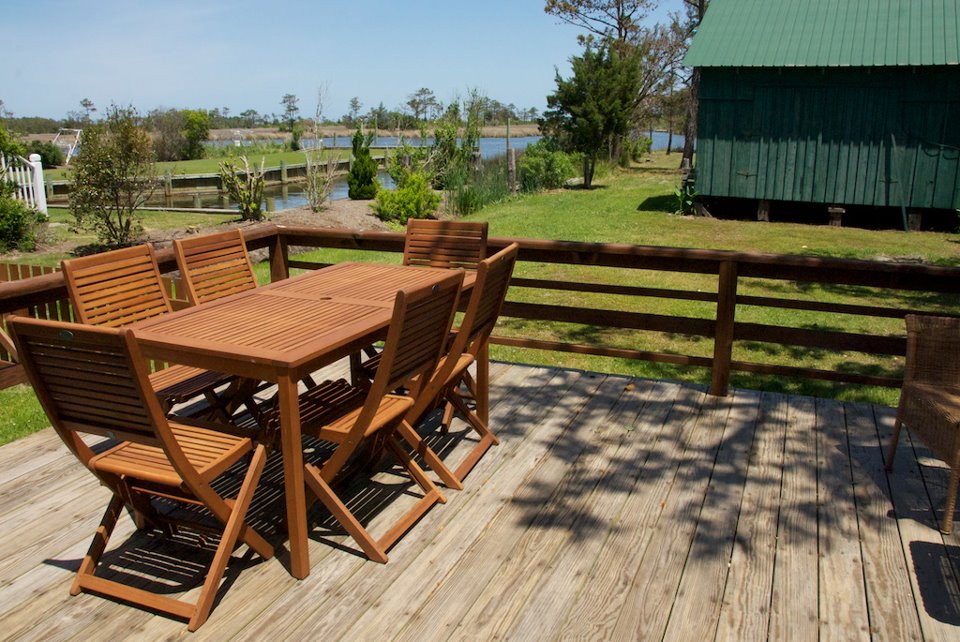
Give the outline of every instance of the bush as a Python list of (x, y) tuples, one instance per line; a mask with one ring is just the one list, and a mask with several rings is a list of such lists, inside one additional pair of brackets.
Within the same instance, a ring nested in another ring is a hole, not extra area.
[(200, 110), (187, 110), (183, 112), (183, 129), (184, 151), (186, 160), (191, 160), (203, 158), (204, 154), (204, 141), (209, 140), (209, 117), (206, 111)]
[(123, 109), (112, 106), (104, 120), (83, 129), (79, 153), (71, 164), (71, 181), (70, 206), (78, 227), (95, 231), (100, 241), (107, 244), (126, 245), (137, 239), (142, 231), (137, 210), (146, 202), (158, 185), (150, 137), (144, 128), (139, 126), (139, 116), (134, 108)]
[(12, 250), (28, 251), (35, 248), (38, 227), (46, 220), (42, 214), (28, 207), (23, 203), (10, 197), (0, 195), (0, 252), (6, 252)]
[(525, 192), (534, 192), (546, 189), (556, 189), (562, 187), (567, 180), (577, 175), (577, 155), (554, 149), (545, 139), (527, 147), (520, 157), (518, 164), (519, 177), (521, 190)]
[(645, 156), (649, 155), (652, 145), (652, 141), (649, 137), (640, 135), (636, 140), (625, 140), (621, 149), (621, 153), (619, 163), (621, 167), (629, 167), (632, 162), (641, 162)]
[(6, 129), (1, 123), (0, 126), (0, 153), (4, 153), (6, 155), (13, 155), (26, 156), (26, 151), (24, 145), (11, 134)]
[(499, 157), (494, 159), (483, 161), (479, 169), (472, 169), (461, 164), (450, 170), (447, 177), (448, 206), (453, 214), (467, 215), (477, 211), (486, 205), (504, 200), (511, 195), (508, 182), (506, 157)]
[(265, 159), (261, 158), (260, 168), (251, 168), (246, 156), (240, 156), (243, 166), (243, 170), (239, 169), (233, 160), (226, 160), (220, 163), (220, 176), (225, 189), (232, 199), (237, 202), (242, 219), (258, 221), (263, 219), (262, 206), (264, 187), (264, 167)]
[(349, 198), (355, 200), (368, 200), (374, 198), (379, 188), (377, 180), (377, 165), (371, 156), (369, 147), (372, 141), (372, 134), (365, 137), (358, 128), (352, 140), (354, 159), (347, 177)]
[(65, 161), (65, 154), (61, 149), (49, 141), (46, 142), (34, 141), (27, 145), (27, 155), (34, 154), (39, 154), (44, 168), (54, 167), (63, 165)]
[(375, 209), (382, 220), (393, 220), (405, 224), (409, 218), (425, 218), (436, 210), (439, 205), (441, 198), (439, 194), (431, 189), (429, 179), (426, 173), (420, 172), (415, 172), (408, 175), (403, 186), (393, 190), (382, 190), (377, 193)]

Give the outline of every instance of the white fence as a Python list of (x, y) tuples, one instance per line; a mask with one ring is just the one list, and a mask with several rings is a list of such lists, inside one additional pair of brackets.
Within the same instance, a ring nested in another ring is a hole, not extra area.
[(13, 183), (15, 187), (13, 197), (23, 202), (30, 207), (47, 215), (47, 206), (41, 158), (38, 154), (31, 154), (28, 160), (18, 156), (6, 157), (0, 152), (0, 180), (5, 180)]

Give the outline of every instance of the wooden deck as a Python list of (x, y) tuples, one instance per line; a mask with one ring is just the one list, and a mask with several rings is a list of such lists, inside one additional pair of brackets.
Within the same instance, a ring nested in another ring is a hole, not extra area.
[[(892, 409), (736, 389), (728, 398), (711, 397), (699, 386), (494, 363), (491, 423), (503, 440), (469, 476), (464, 491), (446, 491), (448, 503), (436, 507), (391, 551), (388, 565), (372, 564), (316, 507), (311, 532), (311, 576), (298, 582), (286, 573), (287, 556), (261, 563), (239, 549), (217, 606), (195, 639), (545, 639), (736, 640), (830, 639), (955, 640), (960, 636), (960, 538), (941, 536), (934, 524), (945, 493), (948, 472), (908, 438), (903, 439), (893, 475), (885, 475), (881, 451), (893, 427)], [(18, 639), (165, 639), (185, 636), (185, 624), (91, 595), (68, 596), (71, 579), (109, 497), (92, 476), (72, 461), (51, 429), (0, 448), (0, 636)], [(190, 559), (206, 552), (191, 539), (180, 547), (144, 534), (119, 547), (132, 527), (127, 519), (107, 557), (111, 572), (135, 574), (155, 590), (161, 581), (173, 591), (199, 580)], [(375, 484), (356, 488), (350, 503), (376, 526), (409, 503), (406, 480), (384, 469)], [(259, 525), (275, 535), (280, 481), (274, 460), (255, 500)], [(454, 434), (451, 447), (466, 448), (462, 436)]]

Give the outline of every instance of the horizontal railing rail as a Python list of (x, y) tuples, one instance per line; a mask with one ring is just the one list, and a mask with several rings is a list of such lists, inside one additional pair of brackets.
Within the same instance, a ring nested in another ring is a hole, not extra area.
[[(530, 239), (490, 238), (488, 245), (493, 252), (515, 241), (520, 245), (519, 262), (600, 267), (702, 275), (715, 285), (702, 291), (628, 285), (630, 278), (618, 278), (619, 283), (595, 283), (515, 276), (510, 287), (537, 290), (539, 302), (521, 301), (509, 296), (503, 312), (504, 318), (575, 324), (620, 330), (657, 332), (703, 337), (713, 341), (712, 356), (696, 355), (496, 334), (490, 341), (499, 345), (639, 360), (711, 369), (711, 393), (726, 395), (732, 371), (891, 387), (901, 384), (898, 377), (733, 359), (734, 342), (758, 342), (837, 352), (852, 351), (899, 358), (905, 354), (905, 336), (892, 336), (823, 328), (801, 328), (738, 320), (737, 307), (773, 308), (891, 319), (914, 313), (935, 313), (915, 306), (886, 306), (792, 299), (738, 293), (744, 279), (807, 283), (950, 295), (960, 293), (960, 268), (804, 256)], [(291, 255), (291, 248), (323, 248), (402, 253), (404, 238), (403, 233), (266, 225), (244, 231), (249, 249), (268, 249), (271, 280), (286, 278), (292, 269), (316, 269), (326, 264)], [(643, 298), (685, 300), (708, 305), (712, 311), (709, 318), (597, 308), (551, 301), (551, 292)], [(0, 285), (0, 314), (62, 298), (66, 293), (59, 275), (52, 274)], [(177, 269), (171, 249), (156, 252), (164, 273)]]

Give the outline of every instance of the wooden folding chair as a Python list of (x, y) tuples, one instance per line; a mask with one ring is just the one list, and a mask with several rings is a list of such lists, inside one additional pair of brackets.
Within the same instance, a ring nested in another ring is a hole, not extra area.
[[(403, 265), (455, 269), (476, 270), (480, 262), (486, 255), (488, 224), (483, 222), (444, 221), (425, 219), (409, 219), (407, 224), (403, 260)], [(351, 355), (350, 362), (352, 381), (353, 385), (361, 385), (371, 380), (379, 363), (379, 355), (375, 347), (371, 346), (363, 349), (363, 353), (368, 359), (362, 362), (360, 353)]]
[[(128, 248), (62, 261), (62, 270), (77, 319), (80, 323), (115, 328), (124, 327), (139, 321), (171, 312), (172, 308), (164, 290), (159, 269), (152, 248), (148, 243)], [(203, 394), (213, 410), (222, 409), (222, 404), (214, 392), (215, 388), (233, 379), (225, 374), (181, 365), (173, 365), (150, 374), (150, 381), (167, 408)]]
[[(319, 467), (311, 463), (304, 466), (307, 486), (354, 539), (369, 559), (383, 563), (387, 561), (387, 550), (424, 514), (437, 502), (445, 502), (444, 496), (396, 439), (396, 432), (419, 392), (419, 386), (413, 389), (410, 396), (388, 394), (405, 382), (415, 379), (425, 383), (439, 360), (451, 326), (464, 273), (458, 270), (432, 285), (400, 291), (397, 295), (379, 369), (369, 388), (359, 389), (342, 380), (323, 382), (302, 394), (299, 400), (302, 432), (337, 445), (328, 459)], [(378, 449), (384, 447), (392, 453), (424, 492), (424, 496), (379, 539), (372, 537), (331, 487), (362, 445)], [(279, 423), (279, 412), (273, 409), (269, 424), (275, 431)]]
[(450, 477), (454, 480), (453, 488), (462, 488), (463, 480), (490, 447), (499, 444), (499, 440), (486, 423), (467, 404), (460, 391), (461, 386), (466, 386), (473, 396), (477, 397), (476, 381), (469, 375), (469, 366), (474, 363), (487, 344), (503, 305), (519, 250), (518, 244), (513, 243), (496, 254), (480, 262), (473, 290), (461, 325), (455, 333), (446, 354), (439, 364), (425, 390), (407, 416), (407, 420), (400, 428), (401, 435), (425, 457), (431, 457), (432, 453), (413, 429), (438, 402), (445, 401), (444, 415), (441, 424), (443, 432), (447, 432), (454, 412), (458, 412), (479, 435), (480, 440), (452, 473), (445, 465), (430, 461), (431, 468), (438, 472), (446, 485), (451, 487)]
[(904, 380), (893, 433), (887, 456), (886, 469), (891, 470), (902, 426), (906, 425), (916, 437), (950, 468), (951, 474), (947, 489), (944, 513), (940, 529), (945, 535), (952, 532), (960, 475), (960, 318), (908, 315), (905, 319), (907, 332), (907, 347)]
[(241, 230), (237, 229), (225, 232), (174, 240), (174, 247), (178, 265), (183, 279), (188, 300), (193, 305), (215, 300), (236, 293), (256, 288), (257, 284)]
[[(187, 619), (192, 632), (207, 619), (231, 553), (239, 538), (264, 559), (272, 557), (274, 549), (244, 521), (266, 460), (265, 447), (245, 438), (167, 419), (147, 377), (147, 367), (132, 330), (104, 328), (16, 317), (11, 324), (22, 363), (51, 423), (70, 451), (114, 493), (70, 590), (73, 596), (84, 590), (101, 594)], [(97, 576), (98, 565), (125, 504), (148, 524), (169, 530), (171, 522), (153, 503), (158, 498), (206, 508), (223, 526), (218, 546), (195, 605)], [(210, 483), (252, 452), (252, 457), (236, 499), (221, 498)], [(81, 438), (82, 433), (108, 437), (120, 442), (97, 456)]]
[(476, 270), (480, 261), (486, 256), (488, 226), (486, 222), (443, 221), (424, 219), (410, 219), (407, 224), (403, 260), (404, 265), (447, 268), (461, 268), (469, 270)]

